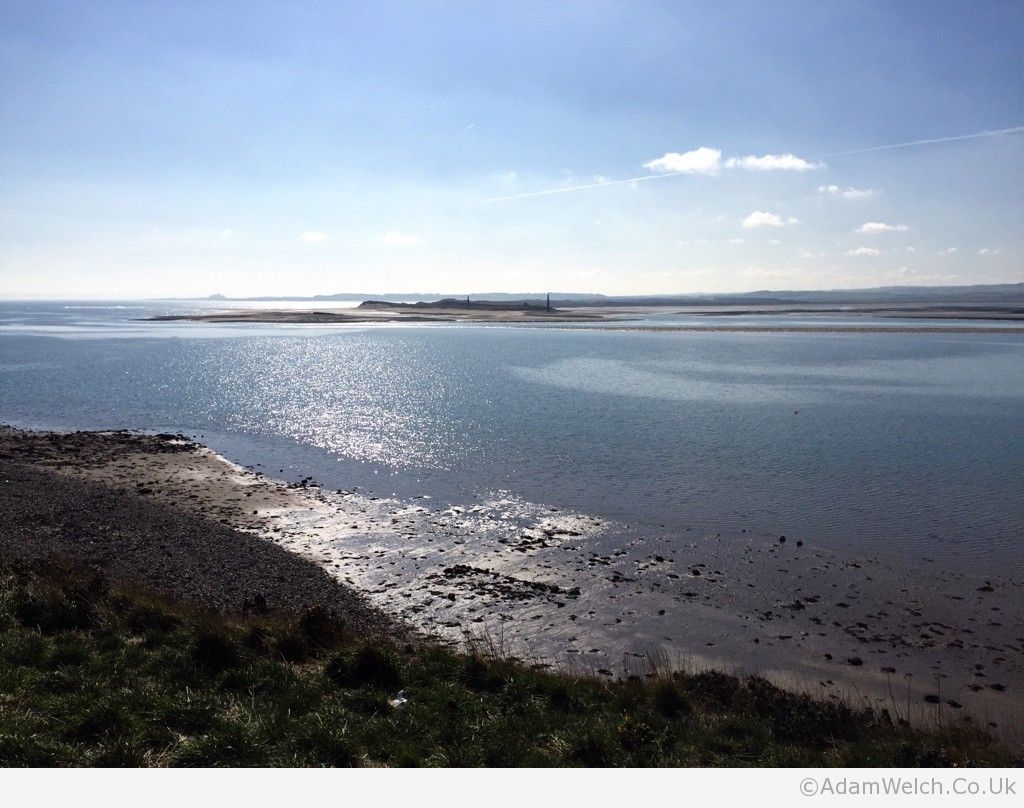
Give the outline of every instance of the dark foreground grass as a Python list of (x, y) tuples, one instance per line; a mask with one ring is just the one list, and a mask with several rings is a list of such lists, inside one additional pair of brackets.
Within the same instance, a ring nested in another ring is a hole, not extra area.
[[(674, 675), (646, 681), (607, 682), (542, 672), (513, 662), (489, 659), (430, 645), (401, 647), (344, 636), (327, 615), (314, 611), (293, 622), (220, 618), (137, 592), (115, 589), (52, 565), (45, 568), (0, 564), (0, 764), (8, 766), (360, 766), (457, 766), (920, 765), (1005, 764), (1008, 758), (982, 734), (919, 732), (879, 717), (789, 694), (760, 679), (741, 680), (721, 674)], [(388, 702), (402, 688), (409, 701), (398, 709)]]

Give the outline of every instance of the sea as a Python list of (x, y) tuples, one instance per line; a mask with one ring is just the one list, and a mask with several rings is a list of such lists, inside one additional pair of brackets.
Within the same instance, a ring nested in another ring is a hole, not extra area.
[[(699, 533), (782, 535), (850, 555), (890, 556), (897, 562), (1018, 575), (1024, 570), (1024, 333), (961, 333), (949, 327), (992, 326), (992, 322), (878, 319), (830, 314), (712, 317), (662, 310), (636, 314), (627, 323), (519, 324), (346, 324), (333, 326), (146, 322), (152, 316), (231, 307), (310, 308), (310, 302), (140, 301), (0, 301), (0, 422), (22, 427), (57, 429), (127, 429), (181, 433), (201, 441), (238, 463), (293, 482), (311, 477), (322, 485), (371, 495), (455, 503), (501, 496), (584, 513), (669, 536)], [(759, 325), (807, 326), (863, 325), (937, 327), (939, 332), (904, 333), (671, 331), (671, 326)]]

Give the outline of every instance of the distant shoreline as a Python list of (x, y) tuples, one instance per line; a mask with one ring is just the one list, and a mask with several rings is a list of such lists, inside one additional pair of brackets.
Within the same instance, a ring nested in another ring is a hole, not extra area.
[[(893, 286), (858, 288), (783, 290), (764, 289), (744, 292), (630, 294), (623, 295), (565, 291), (535, 292), (508, 292), (468, 290), (473, 302), (489, 301), (495, 303), (543, 303), (549, 298), (552, 306), (567, 309), (583, 307), (612, 308), (635, 307), (734, 307), (793, 306), (917, 307), (1024, 308), (1024, 282), (941, 286)], [(421, 292), (369, 292), (308, 295), (232, 296), (217, 294), (202, 298), (170, 298), (174, 300), (235, 301), (308, 301), (311, 306), (328, 305), (332, 302), (361, 302), (370, 300), (390, 302), (440, 301), (446, 299), (464, 300), (467, 292)]]

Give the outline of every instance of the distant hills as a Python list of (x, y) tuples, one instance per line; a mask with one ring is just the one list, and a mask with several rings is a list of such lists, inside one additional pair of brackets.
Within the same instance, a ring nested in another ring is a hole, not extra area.
[[(572, 292), (550, 292), (552, 306), (693, 306), (825, 304), (838, 305), (880, 304), (1024, 306), (1024, 283), (960, 286), (897, 286), (857, 289), (785, 291), (763, 290), (741, 293), (617, 296)], [(396, 302), (421, 301), (435, 301), (445, 298), (465, 299), (467, 294), (415, 293), (393, 294), (365, 293), (338, 293), (310, 296), (290, 296), (237, 298), (211, 294), (209, 300), (352, 301), (360, 302), (368, 300)], [(472, 300), (514, 303), (543, 302), (548, 293), (491, 293), (470, 293)]]

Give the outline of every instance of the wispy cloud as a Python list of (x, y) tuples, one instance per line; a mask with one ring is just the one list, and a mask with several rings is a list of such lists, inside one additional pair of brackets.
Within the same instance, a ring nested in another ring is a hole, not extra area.
[(800, 258), (809, 259), (822, 258), (827, 255), (823, 252), (813, 252), (809, 250), (803, 250), (799, 255)]
[(726, 168), (736, 168), (751, 171), (795, 171), (800, 172), (822, 168), (825, 164), (811, 162), (790, 153), (783, 154), (769, 154), (761, 156), (752, 155), (736, 158), (729, 158), (725, 163)]
[(954, 246), (950, 246), (941, 251), (940, 250), (940, 255), (950, 255), (958, 252), (958, 247)]
[(849, 200), (856, 200), (870, 198), (875, 196), (877, 192), (871, 189), (860, 189), (852, 187), (844, 187), (834, 184), (824, 185), (818, 187), (819, 194), (820, 193)]
[(906, 225), (900, 224), (890, 224), (879, 222), (865, 222), (855, 232), (863, 234), (877, 234), (889, 232), (905, 232), (909, 229)]
[(383, 233), (379, 234), (378, 238), (383, 243), (390, 246), (408, 246), (416, 244), (420, 241), (419, 237), (412, 234), (405, 233), (398, 230), (390, 230)]
[(874, 248), (861, 246), (850, 250), (845, 253), (845, 255), (858, 257), (865, 256), (875, 256), (879, 255), (880, 251)]
[[(798, 157), (791, 153), (733, 158), (721, 161), (721, 150), (703, 146), (684, 153), (672, 152), (646, 162), (642, 166), (657, 173), (636, 177), (559, 187), (538, 191), (490, 198), (481, 201), (491, 203), (545, 196), (626, 184), (633, 185), (642, 182), (674, 176), (693, 174), (718, 175), (723, 167), (753, 171), (767, 171), (778, 170), (801, 171), (825, 167), (824, 159), (923, 145), (999, 136), (1024, 132), (1024, 125), (996, 130), (986, 130), (971, 134), (925, 139), (825, 154), (811, 160)], [(819, 192), (834, 194), (847, 199), (865, 198), (875, 195), (875, 191), (829, 185), (819, 187)]]
[(762, 211), (754, 211), (745, 218), (742, 222), (743, 228), (780, 227), (787, 225), (797, 224), (798, 220), (793, 217), (782, 217), (773, 213)]
[(996, 255), (1001, 254), (1001, 249), (985, 247), (978, 250), (978, 254), (983, 256), (988, 255)]
[(915, 284), (946, 285), (956, 283), (962, 283), (964, 279), (955, 275), (931, 272), (917, 268), (911, 268), (903, 265), (894, 271), (894, 274), (901, 284), (911, 282)]
[(298, 239), (304, 242), (312, 244), (325, 242), (330, 239), (330, 235), (326, 233), (317, 231), (306, 231), (299, 234)]

